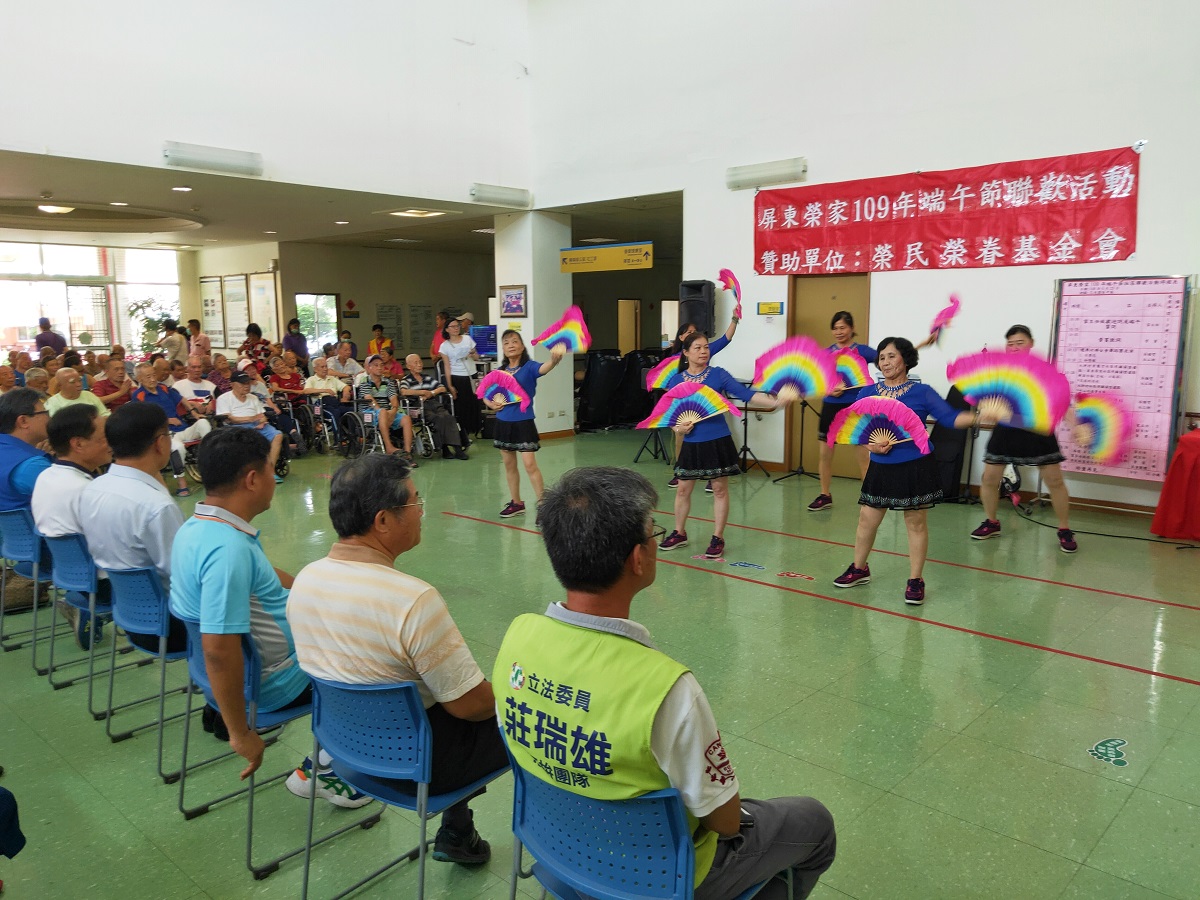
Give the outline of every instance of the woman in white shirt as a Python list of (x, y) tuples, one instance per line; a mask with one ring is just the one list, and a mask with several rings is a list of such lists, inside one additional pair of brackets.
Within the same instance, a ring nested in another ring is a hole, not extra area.
[(470, 445), (470, 439), (480, 431), (480, 419), (479, 406), (470, 377), (471, 372), (466, 359), (477, 359), (475, 343), (471, 337), (462, 333), (462, 323), (457, 319), (450, 319), (442, 331), (444, 340), (439, 348), (443, 375), (449, 373), (450, 382), (448, 386), (454, 401), (455, 415), (463, 435), (463, 449)]

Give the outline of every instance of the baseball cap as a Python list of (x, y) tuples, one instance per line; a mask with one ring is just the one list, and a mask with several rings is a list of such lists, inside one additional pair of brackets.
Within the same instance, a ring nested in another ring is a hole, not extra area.
[(230, 375), (229, 380), (232, 383), (243, 383), (247, 384), (252, 383), (251, 377), (244, 372), (238, 371)]
[(238, 372), (245, 372), (249, 368), (254, 366), (254, 362), (249, 359), (243, 359), (238, 362), (237, 367)]
[(378, 354), (372, 354), (365, 359), (365, 365), (370, 365), (374, 361), (378, 360), (382, 360), (382, 356)]
[(473, 324), (475, 320), (473, 313), (467, 311), (457, 317), (459, 321), (465, 320), (469, 320)]

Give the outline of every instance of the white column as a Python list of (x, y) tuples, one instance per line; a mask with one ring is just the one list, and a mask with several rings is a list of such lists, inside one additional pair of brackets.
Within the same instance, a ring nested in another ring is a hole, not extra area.
[[(527, 315), (523, 318), (497, 318), (498, 338), (506, 328), (517, 328), (528, 346), (531, 340), (561, 317), (572, 302), (572, 275), (560, 271), (559, 250), (571, 245), (570, 216), (533, 211), (495, 216), (495, 272), (498, 297), (500, 285), (525, 285), (527, 290)], [(540, 380), (534, 402), (537, 429), (543, 434), (574, 429), (573, 385), (573, 366), (569, 356), (549, 375)], [(530, 356), (544, 362), (549, 357), (548, 350), (529, 346)]]

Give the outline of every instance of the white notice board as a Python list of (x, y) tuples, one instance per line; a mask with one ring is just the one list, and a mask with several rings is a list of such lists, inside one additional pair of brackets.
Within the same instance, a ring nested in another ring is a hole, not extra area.
[(256, 273), (249, 275), (249, 304), (251, 320), (260, 326), (264, 338), (273, 343), (280, 340), (276, 299), (275, 278), (274, 273)]
[(222, 281), (224, 301), (225, 348), (238, 349), (246, 339), (245, 329), (250, 322), (246, 275), (236, 275), (234, 276), (223, 276)]
[(213, 347), (225, 346), (224, 319), (221, 278), (217, 277), (200, 278), (200, 294), (202, 305), (201, 327), (203, 332), (209, 339)]
[(1060, 426), (1058, 437), (1066, 460), (1061, 467), (1066, 471), (1162, 482), (1165, 476), (1174, 442), (1177, 403), (1181, 387), (1182, 371), (1180, 366), (1188, 284), (1184, 277), (1129, 278), (1060, 280), (1054, 346), (1054, 361), (1069, 380), (1073, 393), (1110, 392), (1120, 394), (1136, 417), (1132, 451), (1121, 465), (1099, 466), (1084, 451), (1071, 443), (1066, 425)]

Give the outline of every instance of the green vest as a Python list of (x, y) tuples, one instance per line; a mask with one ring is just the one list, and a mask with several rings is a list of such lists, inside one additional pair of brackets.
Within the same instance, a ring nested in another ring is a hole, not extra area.
[[(528, 614), (518, 617), (509, 627), (497, 656), (492, 682), (509, 751), (525, 771), (564, 790), (601, 800), (628, 799), (671, 786), (651, 750), (651, 731), (657, 711), (675, 683), (688, 669), (671, 658), (632, 639), (555, 620), (544, 615)], [(695, 841), (695, 885), (699, 885), (711, 867), (718, 838), (688, 812), (687, 820)]]

